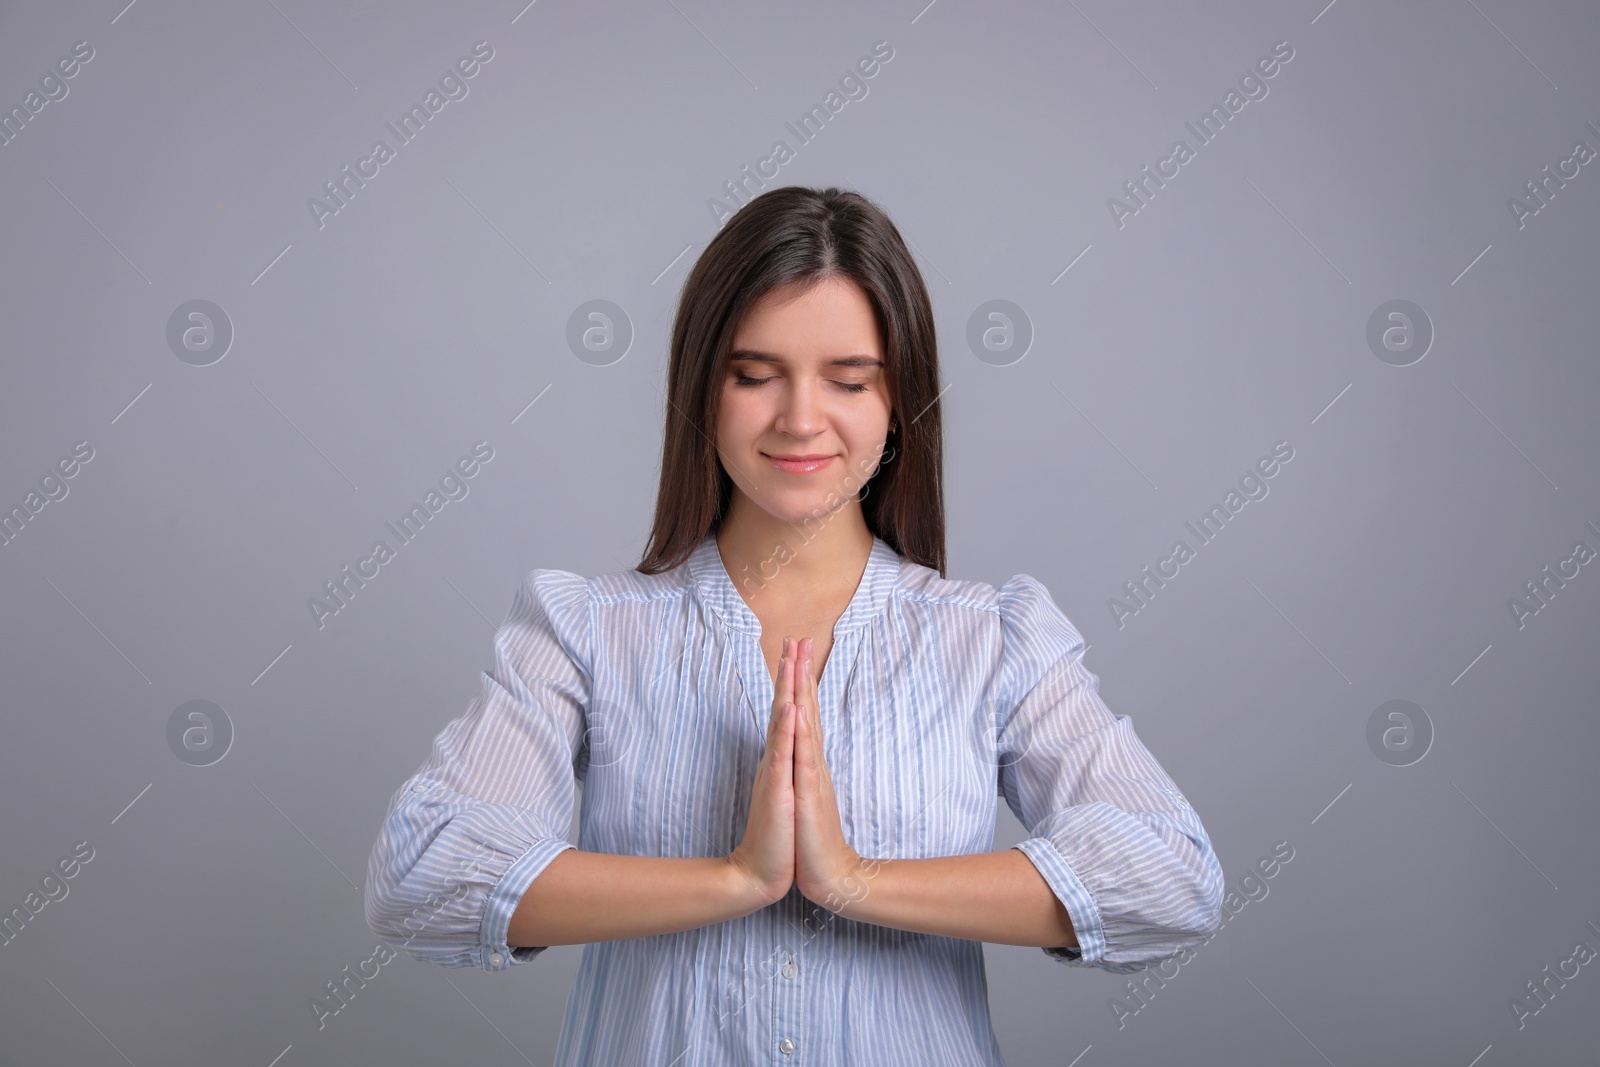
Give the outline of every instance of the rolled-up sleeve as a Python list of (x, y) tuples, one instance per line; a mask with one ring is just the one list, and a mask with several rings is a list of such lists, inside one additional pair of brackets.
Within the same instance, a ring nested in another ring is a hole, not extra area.
[(1017, 846), (1031, 860), (1069, 913), (1079, 947), (1045, 947), (1043, 952), (1061, 962), (1129, 974), (1207, 940), (1222, 924), (1223, 871), (1197, 813), (1137, 736), (1128, 715), (1113, 715), (1098, 695), (1098, 677), (1083, 665), (1084, 641), (1037, 579), (1019, 574), (1000, 586), (1000, 612), (1005, 645), (1000, 659), (997, 752), (1001, 793), (1030, 836)]
[(534, 959), (545, 947), (510, 947), (507, 942), (510, 918), (530, 884), (561, 851), (575, 846), (566, 839), (576, 799), (577, 762), (583, 745), (589, 696), (590, 603), (587, 580), (567, 571), (535, 569), (517, 590), (510, 611), (494, 637), (494, 670), (481, 673), (481, 689), (465, 713), (442, 729), (422, 767), (396, 791), (369, 859), (363, 911), (369, 927), (416, 959), (448, 966), (499, 970)]

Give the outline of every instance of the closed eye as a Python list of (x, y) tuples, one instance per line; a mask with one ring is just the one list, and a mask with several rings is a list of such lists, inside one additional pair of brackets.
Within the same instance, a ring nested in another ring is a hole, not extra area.
[[(749, 387), (761, 385), (773, 379), (771, 377), (761, 378), (753, 378), (741, 375), (734, 380), (736, 385)], [(856, 393), (867, 391), (868, 386), (864, 384), (835, 381), (834, 384), (849, 392)]]

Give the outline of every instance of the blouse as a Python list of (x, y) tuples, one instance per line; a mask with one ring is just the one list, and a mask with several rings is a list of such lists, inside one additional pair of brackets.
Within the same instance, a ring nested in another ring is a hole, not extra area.
[[(500, 971), (533, 961), (545, 947), (508, 945), (509, 920), (529, 885), (562, 850), (576, 809), (580, 850), (657, 857), (725, 857), (741, 840), (776, 687), (760, 646), (761, 627), (707, 536), (684, 564), (655, 576), (629, 570), (592, 577), (543, 568), (527, 575), (494, 639), (494, 665), (465, 713), (442, 729), (422, 767), (394, 793), (368, 864), (363, 910), (368, 927), (419, 961)], [(942, 578), (875, 538), (863, 575), (834, 632), (817, 691), (826, 756), (846, 840), (867, 860), (990, 852), (1001, 796), (1030, 836), (1018, 844), (1068, 912), (1079, 946), (1042, 948), (1050, 959), (1124, 974), (1194, 948), (1221, 927), (1224, 874), (1197, 813), (1137, 736), (1128, 715), (1110, 713), (1083, 658), (1084, 641), (1038, 580), (1020, 573), (1000, 585)], [(890, 928), (838, 916), (791, 889), (786, 898), (743, 917), (678, 932), (585, 944), (558, 1036), (555, 1065), (840, 1064), (1003, 1064), (989, 1014), (982, 942)]]

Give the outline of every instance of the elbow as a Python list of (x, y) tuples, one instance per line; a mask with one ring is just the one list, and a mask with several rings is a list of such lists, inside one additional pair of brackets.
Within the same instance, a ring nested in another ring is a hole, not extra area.
[(406, 924), (422, 902), (416, 899), (417, 893), (411, 878), (414, 870), (383, 851), (381, 842), (369, 859), (366, 879), (362, 891), (362, 910), (364, 923), (372, 933), (387, 941), (408, 942), (415, 932)]
[(1157, 952), (1146, 962), (1152, 962), (1190, 951), (1214, 937), (1226, 921), (1224, 874), (1214, 854), (1207, 848), (1186, 862), (1174, 863), (1168, 870), (1164, 891), (1159, 892), (1159, 902), (1144, 912), (1143, 918), (1148, 940), (1148, 949)]
[(381, 905), (369, 891), (364, 895), (363, 910), (363, 916), (366, 927), (376, 936), (383, 939), (388, 939), (392, 936), (392, 932), (382, 918)]
[(1183, 860), (1175, 852), (1160, 876), (1151, 878), (1106, 922), (1104, 949), (1088, 962), (1113, 973), (1131, 973), (1175, 959), (1181, 964), (1187, 962), (1198, 947), (1213, 938), (1226, 921), (1224, 874), (1209, 846)]
[(1214, 903), (1209, 903), (1196, 915), (1196, 921), (1191, 924), (1182, 932), (1196, 944), (1207, 941), (1219, 932), (1226, 918), (1219, 892)]
[(369, 876), (363, 891), (363, 919), (368, 929), (379, 938), (390, 940), (398, 937), (394, 920), (396, 910), (391, 897), (384, 893), (378, 879)]
[(1218, 894), (1214, 900), (1208, 897), (1177, 913), (1169, 913), (1161, 919), (1150, 919), (1141, 932), (1118, 947), (1109, 947), (1097, 966), (1114, 973), (1132, 973), (1155, 967), (1165, 967), (1170, 961), (1180, 966), (1191, 961), (1196, 950), (1214, 937), (1225, 921), (1226, 915)]
[(1150, 927), (1159, 928), (1169, 944), (1190, 948), (1211, 939), (1227, 920), (1225, 875), (1209, 837), (1186, 801), (1182, 803), (1186, 810), (1179, 816), (1153, 818), (1149, 824), (1163, 844), (1150, 868), (1144, 918)]
[(1184, 905), (1173, 931), (1187, 949), (1211, 939), (1220, 930), (1226, 919), (1224, 906), (1225, 888), (1223, 872), (1214, 854), (1208, 850), (1199, 864), (1190, 873), (1182, 894)]

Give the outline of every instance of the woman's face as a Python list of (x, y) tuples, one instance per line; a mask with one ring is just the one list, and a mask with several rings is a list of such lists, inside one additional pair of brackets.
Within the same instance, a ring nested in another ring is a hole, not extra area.
[[(880, 341), (871, 303), (853, 280), (832, 277), (800, 293), (795, 286), (771, 291), (746, 314), (737, 329), (722, 386), (717, 431), (717, 450), (735, 486), (767, 513), (790, 523), (824, 516), (851, 500), (876, 470), (886, 440), (891, 411)], [(809, 462), (781, 462), (797, 456)]]

